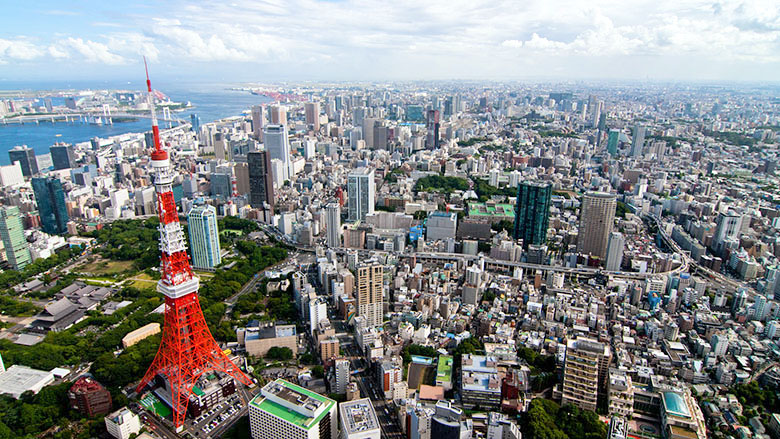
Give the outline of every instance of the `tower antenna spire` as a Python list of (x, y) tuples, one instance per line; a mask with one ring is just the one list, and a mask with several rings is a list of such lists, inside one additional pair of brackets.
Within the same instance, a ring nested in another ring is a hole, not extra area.
[(160, 140), (159, 131), (158, 121), (156, 115), (154, 103), (154, 97), (148, 70), (148, 66), (147, 61), (145, 56), (143, 57), (146, 76), (148, 103), (150, 108), (152, 121), (152, 127), (153, 133), (155, 154), (156, 153), (162, 152), (162, 148)]

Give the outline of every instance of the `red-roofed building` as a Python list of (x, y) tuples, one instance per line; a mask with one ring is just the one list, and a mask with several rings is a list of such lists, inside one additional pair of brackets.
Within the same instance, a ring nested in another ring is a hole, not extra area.
[(91, 417), (100, 414), (107, 414), (111, 411), (112, 405), (112, 399), (109, 391), (93, 378), (85, 375), (77, 379), (71, 387), (68, 393), (69, 404), (72, 409), (76, 410), (85, 415)]

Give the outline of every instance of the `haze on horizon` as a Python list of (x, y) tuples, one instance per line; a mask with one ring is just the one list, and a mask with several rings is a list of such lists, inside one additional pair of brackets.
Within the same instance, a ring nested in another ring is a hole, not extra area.
[(723, 1), (715, 0), (567, 1), (549, 2), (544, 0), (479, 2), (464, 0), (416, 2), (282, 0), (233, 2), (199, 1), (195, 5), (185, 1), (157, 2), (138, 0), (109, 3), (90, 0), (67, 6), (57, 1), (4, 4), (4, 23), (0, 35), (0, 81), (128, 79), (142, 67), (141, 55), (149, 57), (156, 80), (278, 81), (283, 80), (411, 80), (472, 79), (505, 80), (537, 78), (562, 79), (620, 79), (694, 81), (777, 81), (780, 70), (780, 10), (772, 0)]

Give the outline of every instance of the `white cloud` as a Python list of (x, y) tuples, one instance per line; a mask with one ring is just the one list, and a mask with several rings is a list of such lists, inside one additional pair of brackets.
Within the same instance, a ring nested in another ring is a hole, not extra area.
[(43, 55), (43, 51), (36, 45), (24, 39), (17, 39), (13, 40), (5, 39), (0, 39), (0, 63), (6, 63), (10, 61), (29, 61), (40, 57)]
[(84, 17), (88, 23), (99, 23), (106, 34), (96, 35), (86, 26), (83, 34), (51, 28), (49, 40), (37, 45), (29, 38), (0, 40), (0, 61), (42, 60), (46, 54), (65, 63), (70, 58), (111, 65), (124, 64), (146, 54), (152, 61), (188, 69), (197, 64), (209, 67), (229, 62), (298, 73), (323, 71), (381, 77), (393, 69), (426, 78), (435, 75), (510, 75), (520, 71), (520, 62), (540, 72), (579, 69), (570, 55), (579, 56), (578, 63), (613, 66), (615, 61), (643, 57), (644, 64), (670, 65), (679, 55), (705, 66), (709, 62), (732, 62), (736, 78), (744, 70), (764, 69), (764, 76), (772, 77), (768, 63), (780, 63), (780, 11), (775, 0), (633, 0), (628, 4), (611, 0), (559, 0), (553, 3), (546, 0), (496, 0), (489, 2), (466, 0), (397, 1), (363, 0), (324, 1), (312, 0), (247, 0), (236, 5), (219, 0), (188, 2), (174, 0), (147, 8), (126, 5), (127, 14), (109, 19), (105, 16)]
[(82, 56), (87, 62), (100, 63), (108, 65), (117, 65), (126, 63), (128, 61), (122, 56), (111, 52), (106, 44), (80, 38), (69, 37), (69, 38), (56, 42), (53, 50), (62, 53), (70, 53), (74, 52)]
[(516, 48), (520, 48), (523, 46), (523, 42), (521, 40), (513, 39), (511, 40), (505, 40), (500, 44), (504, 47)]

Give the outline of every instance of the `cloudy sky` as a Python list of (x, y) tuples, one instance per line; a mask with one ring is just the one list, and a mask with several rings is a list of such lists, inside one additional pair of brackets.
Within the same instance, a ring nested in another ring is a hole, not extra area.
[(178, 80), (278, 81), (283, 80), (490, 79), (608, 79), (780, 81), (780, 9), (776, 0), (647, 0), (552, 1), (548, 0), (430, 0), (426, 1), (332, 0), (209, 1), (147, 0), (93, 1), (38, 0), (23, 2), (4, 2), (0, 30), (0, 81), (125, 79), (137, 77), (142, 66), (141, 55), (148, 56), (155, 78)]

